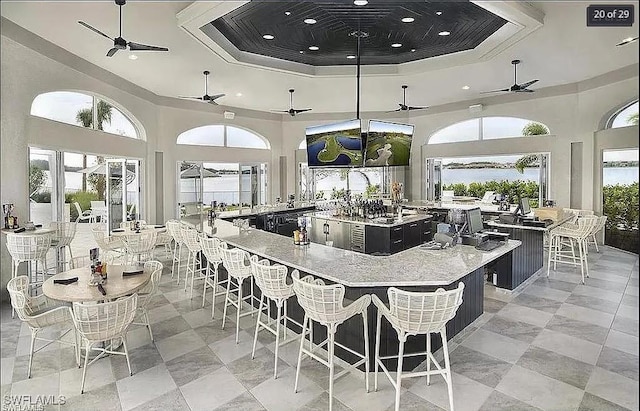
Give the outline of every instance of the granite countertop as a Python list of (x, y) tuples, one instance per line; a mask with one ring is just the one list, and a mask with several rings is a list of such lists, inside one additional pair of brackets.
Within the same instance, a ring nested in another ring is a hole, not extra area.
[[(499, 213), (498, 205), (478, 202), (472, 204), (468, 203), (451, 203), (453, 202), (444, 203), (437, 201), (416, 201), (414, 202), (403, 203), (402, 206), (406, 208), (440, 209), (461, 209), (466, 210), (476, 208), (480, 208), (482, 212)], [(517, 206), (513, 205), (512, 204), (510, 213), (515, 210)]]
[(421, 214), (404, 215), (401, 221), (396, 219), (392, 222), (388, 223), (381, 222), (377, 222), (374, 220), (357, 217), (339, 216), (334, 216), (326, 212), (316, 212), (314, 213), (308, 213), (313, 217), (329, 220), (351, 223), (382, 227), (392, 227), (401, 225), (412, 222), (424, 220), (432, 217), (431, 215)]
[(219, 218), (227, 218), (236, 217), (240, 218), (260, 215), (272, 213), (285, 212), (294, 212), (302, 210), (306, 210), (315, 207), (311, 202), (307, 205), (298, 205), (292, 208), (290, 208), (285, 204), (262, 206), (253, 207), (252, 209), (243, 209), (241, 214), (240, 210), (226, 211), (219, 212), (218, 215)]
[[(494, 260), (519, 246), (521, 241), (511, 240), (503, 246), (488, 252), (479, 251), (470, 246), (458, 245), (452, 248), (443, 250), (429, 250), (417, 247), (388, 256), (374, 256), (313, 243), (306, 246), (295, 246), (291, 238), (268, 232), (255, 229), (245, 232), (225, 221), (216, 221), (214, 235), (233, 246), (301, 271), (350, 287), (426, 286), (436, 286), (452, 284), (478, 268)], [(212, 235), (211, 228), (205, 225), (205, 233)]]
[(545, 232), (550, 230), (571, 220), (574, 216), (570, 215), (559, 220), (548, 226), (544, 227), (527, 226), (519, 224), (511, 224), (503, 223), (496, 221), (489, 221), (485, 223), (491, 227), (497, 227), (518, 229), (538, 231), (542, 231)]

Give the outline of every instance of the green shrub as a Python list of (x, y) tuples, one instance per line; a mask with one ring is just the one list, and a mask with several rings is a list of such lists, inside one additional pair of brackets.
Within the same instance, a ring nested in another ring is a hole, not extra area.
[(31, 195), (31, 198), (34, 202), (39, 203), (50, 203), (51, 201), (51, 192), (49, 191), (41, 191), (43, 192), (38, 192)]
[(608, 216), (606, 227), (609, 229), (617, 229), (628, 230), (637, 229), (639, 225), (639, 195), (638, 193), (639, 185), (637, 182), (629, 185), (608, 185), (603, 187), (603, 213)]

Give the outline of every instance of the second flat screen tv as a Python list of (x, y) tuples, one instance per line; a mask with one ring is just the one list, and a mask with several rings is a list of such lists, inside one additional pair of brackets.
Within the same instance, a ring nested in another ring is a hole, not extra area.
[(310, 167), (361, 167), (363, 164), (363, 149), (361, 133), (361, 124), (359, 119), (337, 123), (310, 127), (306, 128), (306, 134), (308, 165)]
[(369, 125), (366, 142), (366, 146), (365, 159), (364, 163), (365, 167), (386, 166), (409, 166), (411, 143), (414, 130), (414, 126), (374, 120), (370, 120)]

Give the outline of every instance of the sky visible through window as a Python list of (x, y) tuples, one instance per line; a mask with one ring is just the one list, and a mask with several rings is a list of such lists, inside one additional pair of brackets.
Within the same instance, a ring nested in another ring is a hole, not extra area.
[[(524, 126), (535, 121), (520, 118), (510, 117), (484, 117), (482, 120), (482, 136), (483, 140), (517, 137), (521, 137)], [(438, 131), (428, 140), (428, 144), (451, 143), (465, 141), (475, 141), (480, 139), (480, 119), (476, 118), (460, 122), (446, 127)]]
[(218, 125), (207, 125), (188, 130), (180, 134), (177, 139), (177, 144), (186, 145), (221, 146), (225, 146), (224, 133), (226, 126), (227, 138), (226, 146), (230, 147), (260, 149), (269, 149), (267, 142), (259, 136), (253, 132), (232, 126)]
[[(78, 122), (76, 118), (77, 114), (80, 110), (90, 110), (93, 105), (93, 97), (82, 93), (62, 91), (39, 94), (34, 100), (31, 107), (31, 115), (32, 115), (82, 127), (82, 123)], [(120, 135), (133, 138), (137, 138), (137, 133), (135, 128), (131, 122), (117, 109), (114, 106), (111, 111), (111, 119), (110, 123), (103, 123), (103, 131), (108, 133)]]
[[(626, 108), (619, 112), (614, 119), (611, 125), (611, 128), (616, 128), (629, 126), (634, 124), (631, 119), (632, 114), (638, 115), (639, 109), (639, 104), (637, 100), (636, 102), (630, 105)], [(637, 116), (636, 120), (637, 121)]]

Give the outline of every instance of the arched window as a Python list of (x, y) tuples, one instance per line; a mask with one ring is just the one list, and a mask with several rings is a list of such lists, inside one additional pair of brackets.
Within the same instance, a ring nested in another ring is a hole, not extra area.
[[(520, 137), (524, 135), (539, 134), (548, 134), (548, 128), (542, 124), (534, 121), (520, 118), (510, 117), (483, 117), (475, 119), (467, 120), (445, 127), (433, 134), (428, 140), (428, 144), (452, 143), (454, 142), (483, 140)], [(525, 131), (525, 128), (532, 128), (536, 130), (529, 130)]]
[(124, 109), (99, 97), (78, 92), (64, 91), (57, 91), (40, 94), (33, 100), (30, 112), (31, 115), (69, 124), (103, 131), (107, 133), (133, 138), (140, 138), (139, 129), (130, 115), (126, 114)]
[(251, 131), (234, 126), (222, 125), (207, 125), (188, 130), (180, 134), (177, 139), (177, 144), (182, 145), (195, 145), (242, 148), (261, 149), (270, 149), (269, 142), (261, 136)]
[(639, 105), (638, 100), (625, 106), (614, 114), (608, 121), (609, 128), (614, 128), (625, 127), (634, 125), (638, 125), (638, 121)]

